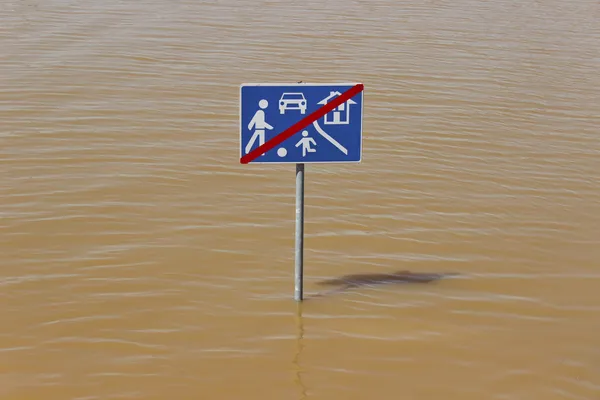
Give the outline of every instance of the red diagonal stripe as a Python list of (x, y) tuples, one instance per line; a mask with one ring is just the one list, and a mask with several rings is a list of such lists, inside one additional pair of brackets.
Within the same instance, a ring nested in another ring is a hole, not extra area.
[(240, 161), (242, 164), (246, 164), (254, 160), (258, 157), (265, 153), (292, 136), (300, 130), (304, 128), (353, 97), (364, 89), (364, 84), (357, 84), (327, 104), (313, 112), (268, 141), (241, 157)]

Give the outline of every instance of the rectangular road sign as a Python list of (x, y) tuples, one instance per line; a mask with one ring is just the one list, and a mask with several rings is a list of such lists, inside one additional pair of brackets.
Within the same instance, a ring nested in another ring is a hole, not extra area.
[(240, 88), (240, 155), (242, 163), (356, 163), (362, 160), (363, 85), (355, 83), (323, 84), (295, 83), (289, 84), (257, 83), (259, 84), (242, 84)]

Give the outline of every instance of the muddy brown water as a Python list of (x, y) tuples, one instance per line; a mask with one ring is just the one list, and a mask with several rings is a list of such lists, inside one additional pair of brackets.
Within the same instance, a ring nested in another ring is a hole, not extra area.
[[(600, 5), (596, 0), (452, 1), (326, 1), (7, 0), (0, 3), (0, 399), (461, 399), (600, 399)], [(246, 82), (361, 82), (365, 85), (364, 155), (362, 164), (306, 167), (306, 292), (309, 297), (325, 289), (319, 282), (353, 274), (387, 274), (401, 270), (427, 274), (454, 272), (460, 275), (428, 284), (368, 285), (328, 296), (315, 296), (299, 307), (293, 302), (294, 166), (239, 165), (238, 122), (239, 84)]]

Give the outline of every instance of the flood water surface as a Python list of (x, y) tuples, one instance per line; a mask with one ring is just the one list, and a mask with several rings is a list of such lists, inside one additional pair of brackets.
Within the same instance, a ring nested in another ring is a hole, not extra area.
[[(587, 399), (600, 397), (600, 178), (600, 5), (595, 0), (550, 1), (322, 1), (8, 0), (0, 8), (0, 399), (398, 399)], [(298, 306), (293, 300), (295, 166), (239, 164), (239, 86), (246, 82), (299, 82), (361, 82), (365, 85), (363, 161), (359, 164), (311, 165), (306, 166), (305, 285), (307, 300)], [(398, 271), (434, 279), (364, 280), (365, 274), (393, 274)], [(341, 291), (335, 283), (359, 273), (363, 280)]]

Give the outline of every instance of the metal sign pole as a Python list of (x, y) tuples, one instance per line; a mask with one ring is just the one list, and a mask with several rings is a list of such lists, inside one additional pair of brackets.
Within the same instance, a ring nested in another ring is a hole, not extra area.
[(303, 258), (304, 224), (304, 175), (305, 165), (302, 163), (296, 163), (296, 220), (295, 243), (295, 290), (294, 299), (297, 301), (303, 301)]

